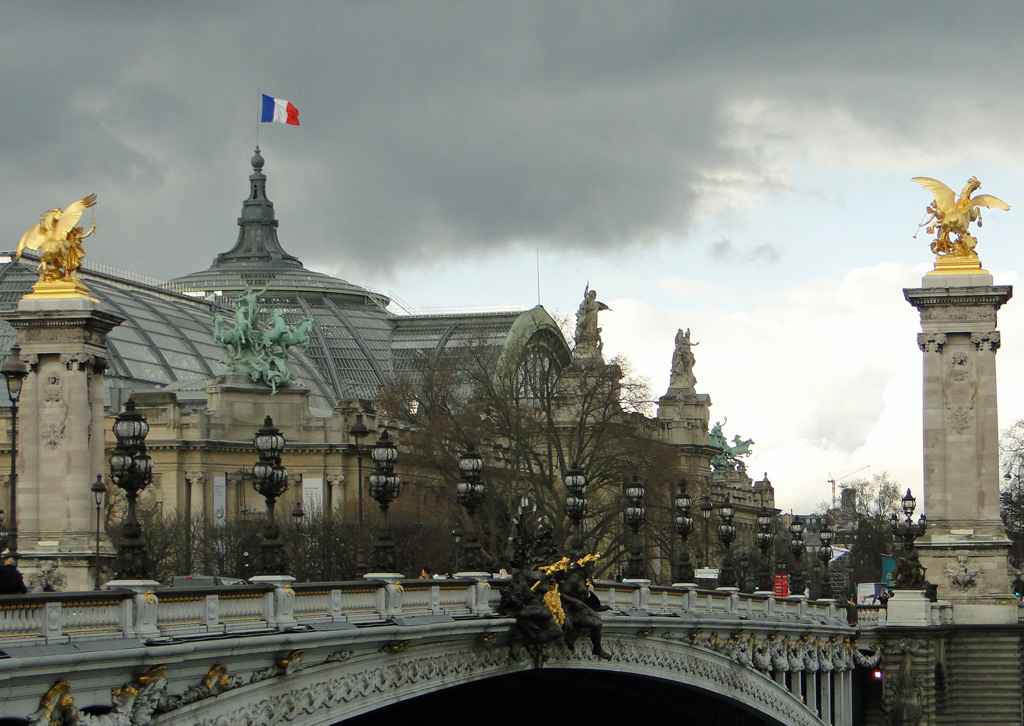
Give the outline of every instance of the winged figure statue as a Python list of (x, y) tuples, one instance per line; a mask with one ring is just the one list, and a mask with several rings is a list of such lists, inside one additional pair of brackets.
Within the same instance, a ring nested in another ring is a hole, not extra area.
[(948, 186), (934, 179), (926, 177), (914, 177), (911, 181), (919, 183), (934, 196), (934, 201), (926, 209), (927, 219), (918, 226), (926, 228), (927, 233), (937, 235), (930, 245), (932, 252), (939, 256), (964, 257), (978, 257), (974, 250), (977, 241), (968, 231), (969, 225), (973, 222), (982, 227), (981, 207), (999, 209), (1007, 212), (1010, 208), (1007, 203), (989, 194), (970, 196), (982, 186), (976, 176), (969, 179), (958, 196)]
[(49, 210), (42, 214), (39, 222), (24, 233), (19, 243), (16, 254), (19, 260), (25, 249), (39, 251), (39, 266), (40, 280), (47, 282), (74, 280), (85, 253), (81, 241), (95, 232), (95, 221), (86, 233), (78, 224), (85, 210), (94, 206), (97, 198), (94, 193), (71, 204), (65, 209), (58, 208)]

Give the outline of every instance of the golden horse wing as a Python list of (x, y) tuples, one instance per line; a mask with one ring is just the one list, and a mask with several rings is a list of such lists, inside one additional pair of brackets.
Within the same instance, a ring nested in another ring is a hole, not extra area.
[(937, 210), (941, 212), (945, 212), (956, 207), (956, 196), (952, 189), (940, 181), (926, 177), (914, 177), (911, 181), (921, 184), (925, 189), (932, 193), (935, 200)]
[(60, 215), (55, 225), (54, 232), (58, 240), (62, 241), (66, 239), (67, 235), (77, 224), (86, 209), (95, 205), (97, 198), (95, 194), (90, 195), (68, 206)]
[(37, 250), (44, 244), (48, 237), (46, 233), (41, 229), (41, 225), (37, 223), (27, 230), (20, 239), (16, 254), (16, 259), (20, 259), (24, 249)]
[(971, 201), (974, 206), (978, 206), (997, 209), (1004, 211), (1010, 211), (1010, 205), (1003, 201), (989, 194), (983, 194), (972, 197)]

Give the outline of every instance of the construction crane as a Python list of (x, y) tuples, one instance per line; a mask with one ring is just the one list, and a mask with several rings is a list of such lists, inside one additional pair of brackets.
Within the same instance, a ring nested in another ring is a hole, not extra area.
[(831, 485), (832, 493), (832, 509), (836, 509), (836, 487), (837, 481), (841, 481), (870, 468), (869, 464), (840, 477), (838, 479), (833, 477), (830, 472), (828, 481)]

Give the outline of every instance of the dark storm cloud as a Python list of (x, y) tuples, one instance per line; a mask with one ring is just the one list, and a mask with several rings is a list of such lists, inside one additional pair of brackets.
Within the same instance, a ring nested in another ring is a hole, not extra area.
[[(985, 28), (984, 41), (968, 32), (947, 58), (936, 49), (947, 28), (939, 5), (926, 12), (899, 11), (887, 3), (859, 3), (855, 9), (789, 2), (784, 13), (756, 3), (401, 3), (40, 4), (7, 4), (0, 25), (4, 102), (0, 171), (7, 182), (0, 229), (9, 248), (42, 210), (97, 191), (101, 232), (90, 251), (90, 258), (170, 277), (200, 268), (233, 243), (255, 137), (256, 89), (288, 99), (300, 108), (302, 127), (262, 126), (260, 140), (285, 247), (306, 261), (354, 271), (478, 254), (515, 244), (616, 254), (666, 234), (686, 236), (701, 192), (735, 171), (757, 177), (763, 164), (757, 144), (738, 147), (730, 142), (729, 103), (754, 99), (841, 105), (853, 115), (910, 140), (927, 114), (954, 112), (967, 89), (978, 102), (1005, 103), (1017, 52), (1008, 10), (972, 13), (972, 24)], [(759, 253), (770, 260), (779, 252), (768, 246)]]

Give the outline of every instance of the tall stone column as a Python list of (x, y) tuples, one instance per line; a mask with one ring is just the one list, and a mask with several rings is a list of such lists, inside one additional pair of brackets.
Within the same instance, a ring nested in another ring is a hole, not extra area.
[(928, 530), (918, 544), (928, 581), (939, 585), (939, 598), (953, 602), (956, 623), (1008, 623), (1017, 621), (1017, 609), (1008, 574), (1007, 556), (1010, 544), (1001, 522), (999, 501), (1000, 471), (995, 358), (1000, 342), (996, 312), (1013, 295), (1011, 286), (993, 286), (991, 276), (980, 269), (976, 274), (947, 275), (931, 273), (924, 278), (922, 288), (904, 289), (905, 298), (920, 311), (922, 330), (917, 339), (923, 355), (924, 508), (928, 518)]
[[(98, 474), (105, 474), (103, 373), (106, 367), (106, 334), (124, 319), (99, 309), (98, 301), (83, 295), (62, 298), (29, 296), (21, 299), (17, 310), (2, 315), (17, 331), (23, 359), (31, 366), (24, 384), (19, 409), (18, 492), (19, 566), (28, 576), (48, 564), (58, 564), (68, 590), (92, 590), (96, 541), (95, 506), (90, 486)], [(101, 543), (106, 551), (110, 551), (109, 543)]]

